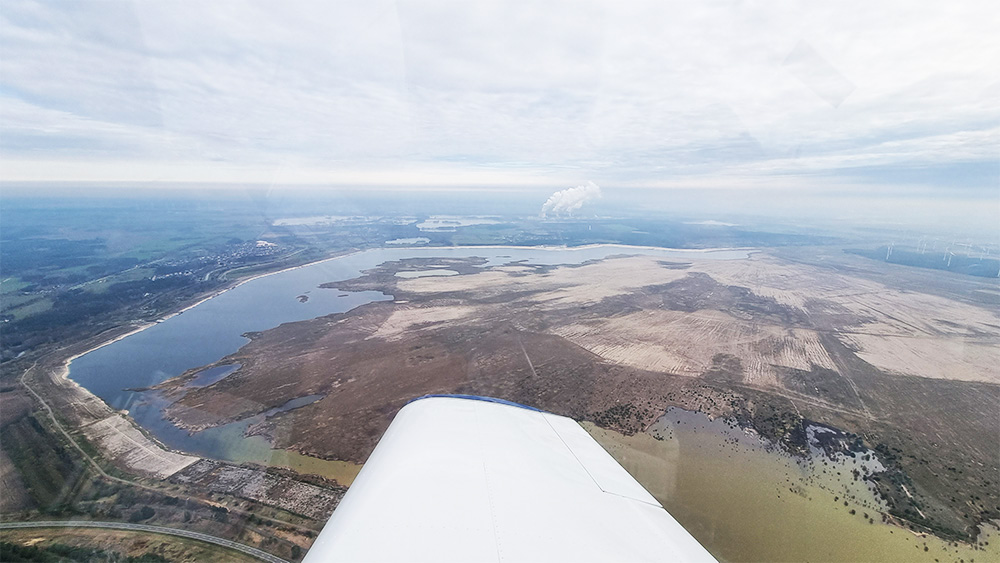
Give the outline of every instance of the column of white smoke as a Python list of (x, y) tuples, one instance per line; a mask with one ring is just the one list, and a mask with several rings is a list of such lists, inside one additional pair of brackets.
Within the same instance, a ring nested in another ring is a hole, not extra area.
[(579, 186), (558, 191), (552, 194), (542, 206), (541, 217), (546, 217), (550, 212), (557, 215), (563, 213), (570, 214), (574, 211), (579, 209), (587, 202), (601, 197), (601, 191), (600, 187), (590, 180), (586, 185)]

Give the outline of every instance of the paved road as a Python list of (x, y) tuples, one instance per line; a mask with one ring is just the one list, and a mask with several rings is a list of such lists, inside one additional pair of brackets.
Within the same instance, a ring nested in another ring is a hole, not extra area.
[(239, 543), (197, 532), (174, 528), (122, 522), (78, 521), (32, 521), (30, 522), (14, 522), (0, 523), (0, 529), (37, 528), (63, 527), (70, 528), (99, 528), (138, 531), (178, 536), (203, 541), (239, 551), (269, 563), (287, 563), (286, 561), (266, 552)]

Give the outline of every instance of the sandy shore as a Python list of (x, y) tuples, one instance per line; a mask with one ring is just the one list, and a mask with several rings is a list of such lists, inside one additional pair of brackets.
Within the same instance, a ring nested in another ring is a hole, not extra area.
[(70, 372), (70, 366), (73, 361), (80, 357), (117, 342), (123, 339), (147, 329), (158, 323), (151, 322), (140, 325), (133, 330), (115, 337), (106, 341), (100, 343), (84, 351), (68, 357), (62, 362), (62, 366), (55, 374), (60, 378), (65, 379), (78, 386), (76, 382), (69, 380), (68, 376)]

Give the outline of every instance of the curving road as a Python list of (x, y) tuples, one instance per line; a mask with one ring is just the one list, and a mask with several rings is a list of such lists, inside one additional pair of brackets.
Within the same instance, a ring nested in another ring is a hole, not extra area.
[(51, 528), (55, 527), (70, 528), (99, 528), (145, 532), (177, 536), (206, 542), (242, 552), (258, 559), (271, 563), (287, 563), (286, 561), (271, 554), (239, 543), (205, 534), (187, 530), (165, 527), (122, 522), (82, 521), (33, 521), (29, 522), (12, 522), (0, 523), (0, 529), (37, 528)]

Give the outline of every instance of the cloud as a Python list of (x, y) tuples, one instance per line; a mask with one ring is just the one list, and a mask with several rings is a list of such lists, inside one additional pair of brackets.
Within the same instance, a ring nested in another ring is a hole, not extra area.
[(589, 180), (586, 185), (579, 186), (555, 192), (549, 197), (543, 205), (541, 211), (541, 216), (545, 217), (550, 213), (558, 215), (563, 214), (571, 215), (574, 211), (579, 210), (586, 202), (602, 197), (600, 186)]
[[(23, 179), (52, 180), (72, 169), (90, 178), (194, 178), (220, 168), (255, 177), (385, 179), (385, 170), (451, 170), (456, 178), (475, 177), (505, 184), (507, 176), (538, 172), (539, 183), (562, 186), (568, 178), (590, 177), (604, 185), (711, 185), (735, 180), (743, 184), (795, 181), (808, 184), (848, 167), (883, 166), (891, 170), (930, 158), (936, 164), (975, 165), (996, 161), (1000, 44), (997, 12), (987, 0), (962, 0), (918, 7), (906, 1), (818, 3), (785, 0), (775, 3), (711, 1), (688, 5), (651, 1), (620, 3), (409, 0), (281, 5), (264, 2), (149, 2), (49, 3), (11, 0), (0, 13), (0, 158)], [(422, 184), (435, 175), (398, 176), (398, 182)]]

